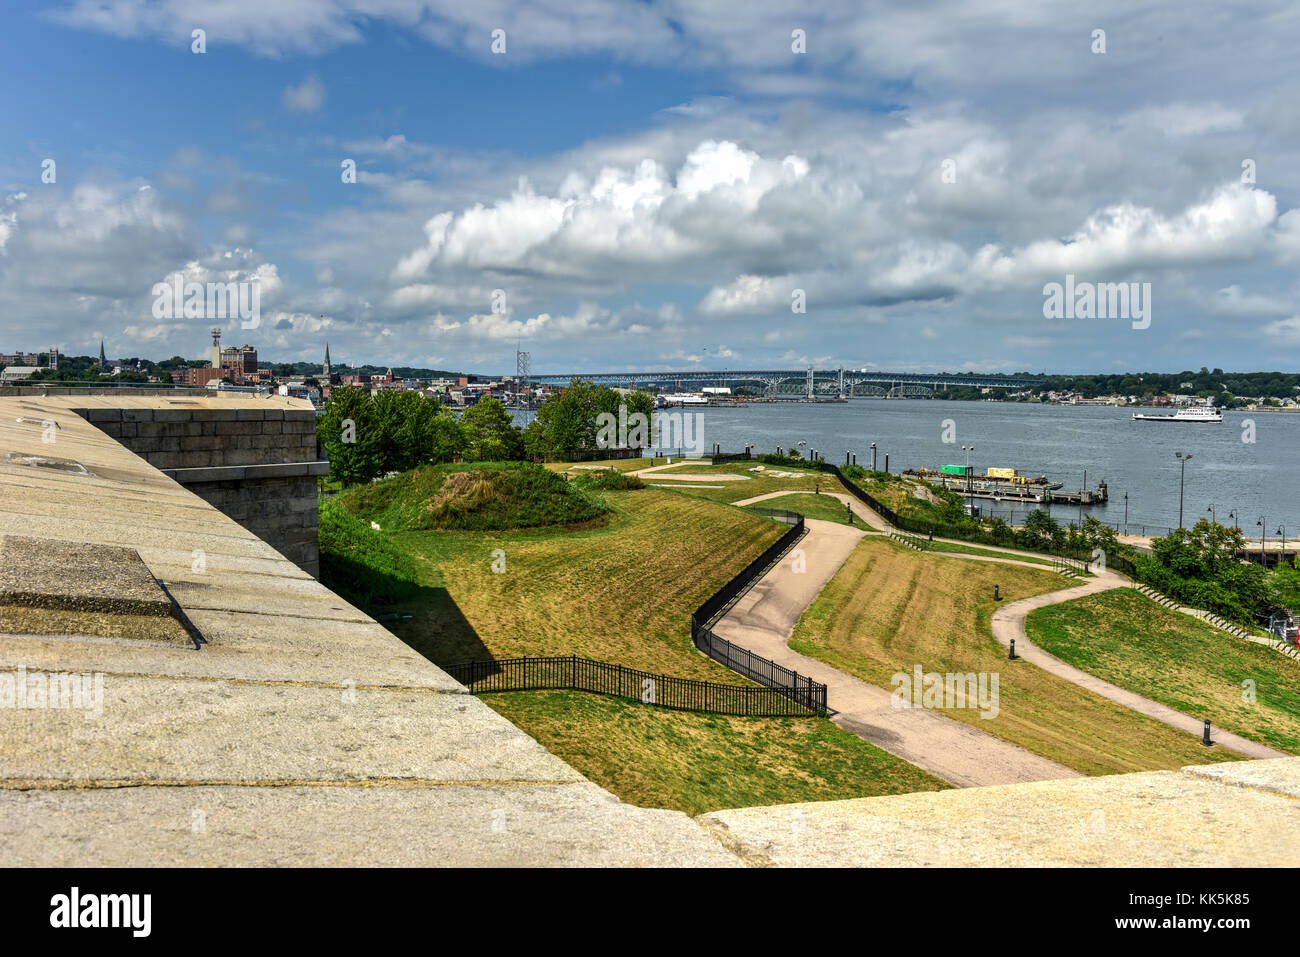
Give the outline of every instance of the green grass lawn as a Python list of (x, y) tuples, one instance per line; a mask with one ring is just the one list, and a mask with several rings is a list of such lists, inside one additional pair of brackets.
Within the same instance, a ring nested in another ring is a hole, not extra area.
[[(482, 658), (576, 654), (658, 673), (743, 685), (750, 682), (697, 652), (690, 643), (689, 613), (786, 531), (786, 526), (738, 509), (675, 492), (645, 489), (599, 493), (612, 512), (601, 523), (504, 531), (418, 530), (378, 533), (368, 526), (352, 528), (365, 547), (339, 552), (344, 557), (383, 559), (373, 574), (414, 574), (416, 593), (366, 610), (398, 614), (384, 624), (417, 651), (439, 665)], [(745, 718), (671, 711), (624, 700), (568, 691), (485, 694), (482, 699), (581, 772), (632, 803), (698, 812), (714, 809), (930, 790), (944, 786), (939, 780), (820, 718)]]
[[(719, 482), (721, 489), (682, 488), (679, 493), (722, 503), (730, 503), (777, 491), (802, 491), (812, 493), (817, 486), (824, 490), (844, 491), (839, 482), (832, 476), (806, 469), (769, 466), (763, 466), (766, 472), (794, 473), (795, 477), (773, 477), (754, 471), (755, 463), (741, 461), (716, 465), (690, 463), (672, 471), (695, 475), (728, 474), (746, 476), (746, 480)], [(672, 479), (664, 480), (665, 473), (653, 473), (643, 476), (645, 481), (671, 483)], [(784, 502), (789, 496), (784, 496), (759, 504), (779, 508), (785, 507)]]
[(992, 636), (989, 623), (994, 609), (993, 586), (999, 584), (1004, 602), (1068, 587), (1070, 582), (1050, 570), (949, 558), (916, 552), (880, 536), (868, 536), (858, 547), (798, 623), (790, 647), (825, 661), (868, 682), (892, 690), (891, 676), (920, 664), (928, 672), (999, 673), (1000, 710), (997, 718), (985, 720), (974, 709), (951, 709), (944, 714), (1087, 774), (1166, 769), (1234, 758), (1226, 749), (1205, 750), (1193, 737), (1076, 686), (1024, 661), (1008, 662), (1006, 652)]
[[(757, 503), (751, 508), (758, 509), (767, 508), (797, 512), (808, 518), (848, 524), (849, 513), (844, 503), (830, 495), (822, 494), (800, 493), (780, 497)], [(868, 527), (860, 516), (853, 516), (853, 526), (861, 528)], [(837, 492), (841, 491), (837, 482), (832, 490)]]
[(571, 472), (576, 475), (591, 469), (587, 467), (612, 468), (622, 471), (636, 470), (666, 463), (667, 459), (663, 457), (641, 457), (629, 459), (613, 459), (578, 462), (559, 462), (545, 463), (545, 468), (558, 472)]
[[(1163, 607), (1132, 589), (1117, 589), (1034, 611), (1027, 620), (1027, 633), (1032, 641), (1066, 662), (1113, 683), (1198, 718), (1208, 718), (1217, 726), (1282, 750), (1300, 754), (1300, 663), (1265, 647), (1232, 637), (1190, 616)], [(1255, 701), (1246, 700), (1244, 682), (1253, 682)]]
[(592, 780), (636, 806), (677, 809), (693, 815), (718, 809), (940, 790), (946, 783), (822, 719), (744, 718), (650, 708), (620, 699), (563, 690), (484, 695), (482, 700)]
[[(416, 616), (393, 624), (392, 630), (436, 664), (448, 664), (476, 658), (576, 654), (657, 673), (743, 684), (741, 677), (697, 652), (690, 643), (689, 614), (786, 530), (786, 526), (749, 513), (657, 489), (603, 493), (616, 515), (602, 527), (574, 530), (555, 528), (493, 533), (415, 531), (394, 533), (390, 539), (414, 559), (422, 593), (391, 610)], [(504, 572), (493, 572), (493, 564), (503, 561)]]
[(1013, 554), (972, 546), (961, 545), (936, 540), (930, 544), (931, 551), (975, 555), (985, 557), (1023, 561), (1052, 567), (1052, 560), (1030, 553), (1017, 552)]

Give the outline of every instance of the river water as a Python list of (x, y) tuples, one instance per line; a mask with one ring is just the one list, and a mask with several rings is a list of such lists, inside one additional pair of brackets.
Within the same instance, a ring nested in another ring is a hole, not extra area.
[[(713, 407), (687, 410), (701, 415), (705, 451), (717, 443), (725, 451), (738, 451), (751, 444), (761, 453), (803, 442), (803, 455), (816, 448), (828, 461), (843, 465), (846, 450), (856, 452), (859, 465), (870, 465), (869, 444), (877, 444), (877, 467), (883, 469), (887, 453), (891, 470), (967, 463), (961, 445), (975, 445), (969, 461), (977, 476), (990, 467), (1012, 467), (1031, 477), (1042, 474), (1072, 490), (1082, 487), (1086, 468), (1089, 489), (1102, 479), (1109, 485), (1109, 504), (1083, 508), (1083, 513), (1123, 529), (1127, 493), (1128, 529), (1134, 533), (1162, 534), (1179, 523), (1179, 463), (1174, 451), (1192, 453), (1185, 472), (1184, 523), (1189, 527), (1213, 505), (1218, 521), (1240, 525), (1247, 538), (1259, 538), (1261, 517), (1273, 539), (1284, 526), (1288, 537), (1300, 537), (1300, 506), (1295, 495), (1300, 474), (1300, 414), (1275, 412), (1226, 412), (1222, 424), (1134, 422), (1131, 408), (957, 401), (856, 399), (845, 403), (755, 403), (741, 408)], [(976, 500), (984, 511), (1020, 521), (1032, 506)], [(1051, 512), (1058, 521), (1077, 521), (1078, 506), (1054, 505)]]

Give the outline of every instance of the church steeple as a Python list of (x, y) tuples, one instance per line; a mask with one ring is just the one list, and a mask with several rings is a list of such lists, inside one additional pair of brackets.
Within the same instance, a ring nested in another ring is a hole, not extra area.
[(328, 341), (326, 342), (325, 349), (325, 353), (322, 376), (328, 381), (331, 374), (331, 365)]
[(106, 358), (103, 341), (101, 338), (101, 344), (99, 354), (99, 365), (101, 369), (106, 368)]

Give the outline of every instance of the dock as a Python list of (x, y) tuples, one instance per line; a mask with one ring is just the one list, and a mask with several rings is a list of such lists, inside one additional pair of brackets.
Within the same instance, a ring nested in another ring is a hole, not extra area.
[(1073, 490), (1059, 489), (1053, 490), (1044, 486), (1007, 484), (982, 482), (974, 477), (968, 480), (960, 477), (937, 476), (926, 478), (929, 483), (970, 498), (1002, 502), (1092, 506), (1105, 504), (1108, 500), (1108, 489), (1104, 481), (1099, 483), (1097, 488)]

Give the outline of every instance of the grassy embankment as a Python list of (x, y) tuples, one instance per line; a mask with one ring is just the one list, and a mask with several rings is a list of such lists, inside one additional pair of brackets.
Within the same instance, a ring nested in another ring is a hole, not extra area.
[[(370, 553), (392, 564), (390, 549), (408, 559), (415, 579), (412, 594), (383, 605), (363, 605), (370, 613), (393, 612), (413, 617), (387, 623), (393, 632), (436, 664), (488, 657), (577, 654), (660, 673), (739, 684), (745, 680), (695, 651), (689, 639), (689, 613), (782, 533), (784, 527), (740, 510), (661, 490), (599, 491), (598, 480), (538, 482), (541, 493), (519, 504), (519, 515), (583, 514), (569, 493), (600, 504), (602, 513), (576, 522), (522, 528), (510, 526), (504, 505), (491, 505), (500, 529), (481, 529), (485, 517), (471, 515), (457, 485), (447, 494), (448, 477), (412, 474), (348, 492), (325, 508), (349, 508)], [(699, 813), (710, 809), (931, 790), (944, 786), (937, 779), (821, 719), (744, 718), (670, 711), (582, 693), (550, 691), (484, 695), (483, 700), (590, 778), (632, 803)], [(496, 549), (504, 552), (505, 572), (493, 572)], [(430, 528), (453, 521), (462, 527)]]
[(549, 470), (562, 473), (569, 473), (575, 476), (597, 469), (614, 469), (620, 471), (631, 471), (668, 463), (666, 457), (641, 457), (640, 458), (599, 460), (567, 463), (563, 462), (546, 463), (544, 467)]
[(1271, 649), (1228, 635), (1188, 615), (1164, 608), (1132, 589), (1118, 589), (1037, 610), (1027, 618), (1026, 631), (1031, 640), (1062, 660), (1108, 681), (1193, 716), (1210, 719), (1216, 726), (1282, 750), (1300, 754), (1300, 663)]
[(1000, 712), (995, 719), (981, 719), (977, 710), (952, 708), (946, 715), (1088, 774), (1164, 769), (1234, 758), (1226, 749), (1206, 750), (1197, 739), (1082, 689), (1023, 661), (1011, 662), (990, 633), (994, 584), (1000, 585), (1004, 602), (1067, 587), (1069, 582), (1052, 572), (1011, 565), (944, 558), (910, 550), (881, 537), (868, 537), (862, 542), (797, 625), (791, 646), (873, 684), (892, 689), (891, 676), (920, 664), (927, 672), (996, 673), (1000, 676)]

